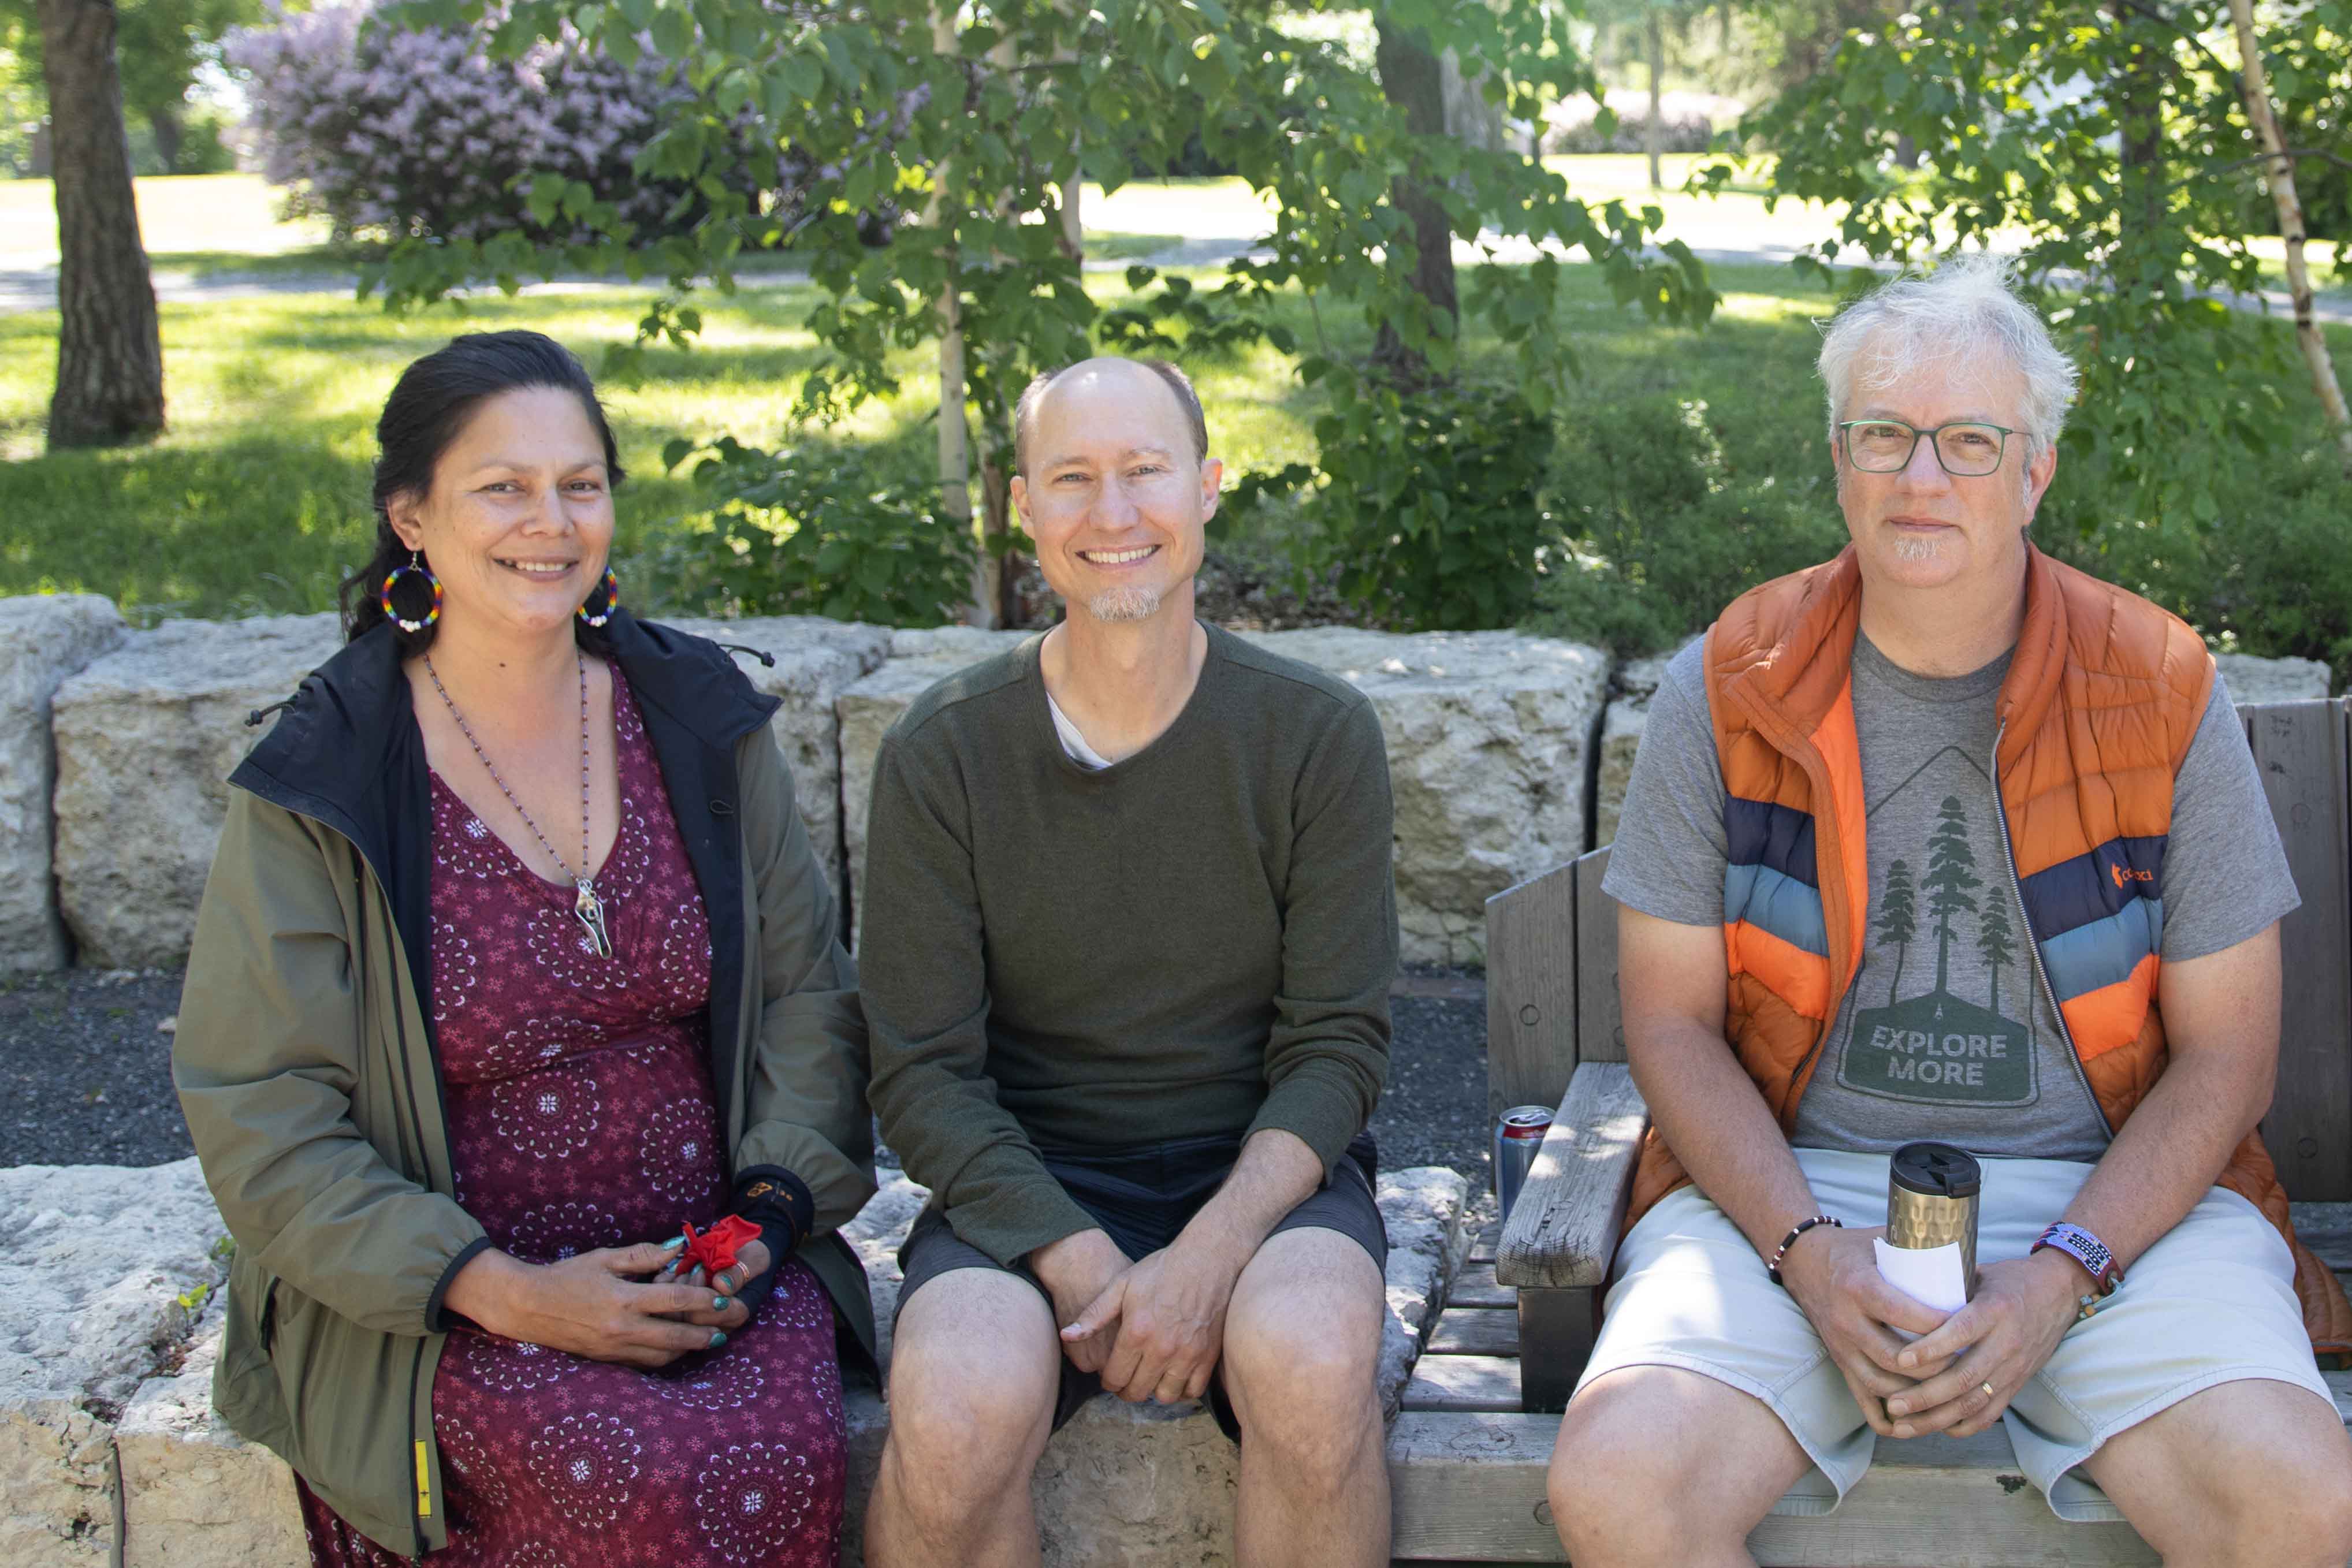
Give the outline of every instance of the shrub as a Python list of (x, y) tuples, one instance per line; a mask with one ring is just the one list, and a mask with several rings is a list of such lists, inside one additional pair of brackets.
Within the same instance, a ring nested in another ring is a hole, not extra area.
[(1743, 476), (1727, 459), (1705, 402), (1658, 397), (1577, 412), (1563, 421), (1569, 434), (1555, 483), (1570, 549), (1546, 562), (1530, 628), (1595, 642), (1628, 656), (1664, 650), (1707, 624), (1726, 603), (1750, 586), (1832, 557), (1847, 538), (1827, 474), (1794, 481), (1772, 474)]
[(2035, 527), (2036, 540), (2055, 555), (2166, 606), (2213, 639), (2246, 654), (2313, 658), (2330, 664), (2336, 691), (2352, 685), (2352, 553), (2344, 549), (2345, 489), (2335, 453), (2324, 443), (2262, 465), (2250, 463), (2240, 493), (2261, 497), (2211, 527), (2111, 523), (2088, 534)]
[(709, 511), (686, 519), (649, 554), (654, 593), (659, 601), (681, 611), (725, 616), (805, 613), (900, 626), (942, 625), (970, 599), (977, 547), (971, 530), (936, 510), (937, 486), (887, 472), (873, 456), (811, 444), (775, 454), (742, 445), (730, 436), (701, 449), (683, 441), (672, 443), (664, 456), (673, 469), (694, 458), (693, 483), (713, 504)]
[[(684, 229), (698, 214), (698, 197), (679, 183), (638, 178), (633, 162), (656, 129), (657, 109), (691, 92), (682, 84), (664, 84), (662, 63), (649, 57), (625, 68), (575, 37), (535, 47), (519, 59), (492, 61), (479, 31), (403, 30), (374, 17), (368, 0), (302, 13), (278, 12), (268, 27), (237, 30), (226, 40), (226, 58), (250, 78), (251, 124), (262, 143), (267, 178), (289, 189), (289, 212), (326, 216), (340, 241), (363, 231), (467, 241), (518, 230), (538, 245), (585, 239), (564, 212), (523, 197), (530, 174), (556, 175), (617, 208), (645, 235)], [(762, 159), (747, 137), (738, 164), (745, 188), (777, 189), (787, 182), (772, 147)]]
[[(1381, 622), (1412, 630), (1486, 629), (1512, 625), (1531, 608), (1538, 558), (1559, 533), (1542, 496), (1554, 441), (1553, 425), (1514, 388), (1467, 382), (1399, 389), (1376, 379), (1328, 376), (1334, 409), (1316, 421), (1320, 478), (1301, 502), (1300, 564), (1310, 575), (1336, 570), (1340, 594)], [(1272, 483), (1305, 478), (1296, 467)]]

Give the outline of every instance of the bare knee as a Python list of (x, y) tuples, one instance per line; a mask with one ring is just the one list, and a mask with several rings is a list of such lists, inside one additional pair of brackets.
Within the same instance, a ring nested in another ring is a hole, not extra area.
[(897, 1461), (894, 1473), (918, 1493), (944, 1500), (954, 1496), (993, 1497), (1011, 1485), (1024, 1485), (1050, 1432), (1053, 1385), (1024, 1367), (967, 1365), (908, 1378), (894, 1373), (888, 1399), (890, 1424), (887, 1445)]
[(1747, 1396), (1691, 1373), (1667, 1367), (1632, 1367), (1596, 1380), (1572, 1400), (1562, 1422), (1547, 1478), (1547, 1493), (1556, 1527), (1573, 1562), (1593, 1565), (1678, 1563), (1720, 1557), (1743, 1541), (1787, 1483), (1778, 1472), (1790, 1462), (1775, 1453), (1743, 1484), (1725, 1484), (1739, 1458), (1718, 1453), (1699, 1436), (1716, 1424), (1714, 1406), (1743, 1401), (1787, 1437), (1769, 1413)]
[(2352, 1465), (2342, 1451), (2295, 1451), (2237, 1455), (2209, 1472), (2210, 1555), (2214, 1561), (2273, 1568), (2341, 1568), (2352, 1556)]
[(900, 1319), (888, 1388), (890, 1424), (884, 1461), (888, 1491), (898, 1504), (923, 1513), (950, 1516), (990, 1510), (1013, 1490), (1025, 1497), (1028, 1477), (1049, 1436), (1060, 1363), (1049, 1315), (1026, 1285), (1002, 1276), (972, 1279), (952, 1273), (926, 1287)]
[(1685, 1459), (1660, 1438), (1637, 1391), (1603, 1384), (1574, 1399), (1564, 1416), (1547, 1475), (1547, 1497), (1564, 1544), (1576, 1559), (1609, 1560), (1612, 1542), (1649, 1538), (1668, 1521)]
[(1276, 1467), (1294, 1490), (1315, 1496), (1339, 1491), (1370, 1453), (1379, 1455), (1381, 1423), (1376, 1386), (1379, 1339), (1377, 1323), (1358, 1325), (1360, 1332), (1332, 1332), (1328, 1322), (1310, 1331), (1303, 1325), (1273, 1322), (1227, 1333), (1223, 1376), (1246, 1442)]

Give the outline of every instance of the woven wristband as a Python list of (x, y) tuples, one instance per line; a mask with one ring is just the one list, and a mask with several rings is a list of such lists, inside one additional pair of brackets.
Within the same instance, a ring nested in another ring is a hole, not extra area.
[(1768, 1276), (1775, 1285), (1786, 1288), (1780, 1270), (1780, 1265), (1797, 1239), (1812, 1228), (1824, 1225), (1843, 1229), (1843, 1221), (1830, 1215), (1817, 1214), (1800, 1222), (1784, 1237), (1768, 1265)]

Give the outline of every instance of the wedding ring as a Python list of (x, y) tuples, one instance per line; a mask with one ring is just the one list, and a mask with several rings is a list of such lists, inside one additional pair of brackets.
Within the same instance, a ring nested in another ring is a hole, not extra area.
[(1988, 1381), (1980, 1385), (1981, 1391), (1989, 1401), (1995, 1397), (1994, 1385)]

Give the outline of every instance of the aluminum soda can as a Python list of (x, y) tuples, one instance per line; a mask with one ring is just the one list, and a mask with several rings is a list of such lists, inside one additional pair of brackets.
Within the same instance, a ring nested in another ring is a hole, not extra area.
[(1930, 1249), (1956, 1243), (1961, 1248), (1962, 1278), (1969, 1296), (1975, 1289), (1978, 1216), (1981, 1179), (1980, 1165), (1972, 1155), (1952, 1145), (1933, 1142), (1914, 1142), (1898, 1147), (1891, 1161), (1886, 1244), (1899, 1249)]
[(1551, 1110), (1540, 1105), (1524, 1105), (1507, 1110), (1498, 1119), (1494, 1136), (1494, 1169), (1496, 1187), (1503, 1218), (1507, 1220), (1554, 1118)]

